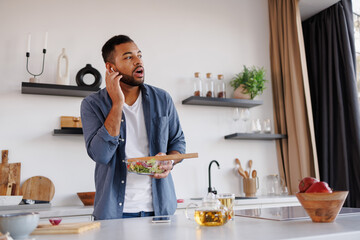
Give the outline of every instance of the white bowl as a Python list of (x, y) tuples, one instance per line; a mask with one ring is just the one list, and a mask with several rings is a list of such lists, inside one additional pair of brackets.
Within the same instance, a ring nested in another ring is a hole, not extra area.
[(23, 196), (0, 196), (0, 206), (1, 206), (18, 205), (19, 205), (19, 204), (22, 200)]
[(27, 213), (22, 213), (8, 214), (0, 215), (0, 232), (5, 233), (9, 232), (11, 237), (15, 239), (27, 239), (30, 233), (37, 227), (39, 220), (39, 213), (33, 212), (29, 212)]

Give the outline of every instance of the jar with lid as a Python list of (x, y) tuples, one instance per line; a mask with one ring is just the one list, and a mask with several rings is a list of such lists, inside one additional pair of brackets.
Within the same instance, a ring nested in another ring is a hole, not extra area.
[(195, 72), (194, 77), (195, 77), (194, 80), (194, 84), (193, 82), (194, 88), (193, 95), (196, 96), (203, 96), (202, 89), (202, 81), (200, 75), (200, 73), (199, 72)]
[(215, 97), (214, 88), (214, 82), (212, 78), (212, 74), (211, 73), (207, 73), (206, 76), (206, 85), (205, 90), (206, 88), (206, 95), (204, 96), (209, 97)]
[(223, 80), (224, 76), (221, 74), (218, 75), (217, 88), (217, 94), (216, 92), (217, 98), (226, 98), (226, 89), (225, 84)]

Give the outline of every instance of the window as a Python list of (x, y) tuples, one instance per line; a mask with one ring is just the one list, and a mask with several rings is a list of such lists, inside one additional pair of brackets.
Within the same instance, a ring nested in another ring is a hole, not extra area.
[(357, 73), (357, 85), (359, 96), (360, 99), (360, 0), (354, 0), (352, 1), (353, 5), (353, 10), (354, 26), (355, 46), (356, 53)]

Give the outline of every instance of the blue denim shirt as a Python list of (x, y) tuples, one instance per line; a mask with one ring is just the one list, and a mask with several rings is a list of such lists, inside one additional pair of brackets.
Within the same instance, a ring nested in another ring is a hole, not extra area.
[[(95, 182), (96, 192), (94, 206), (94, 216), (97, 220), (108, 219), (122, 218), (124, 202), (127, 171), (125, 160), (126, 128), (126, 121), (124, 113), (123, 116), (119, 136), (111, 136), (103, 125), (112, 105), (112, 101), (107, 92), (106, 87), (96, 93), (90, 95), (83, 100), (81, 104), (81, 116), (85, 141), (88, 154), (96, 163), (95, 172)], [(151, 156), (155, 155), (160, 152), (167, 153), (174, 150), (185, 154), (185, 141), (184, 136), (174, 104), (169, 94), (163, 90), (149, 85), (145, 84), (141, 86), (142, 96), (142, 100), (145, 122), (149, 145), (149, 152)], [(160, 179), (152, 179), (152, 184), (153, 206), (155, 215), (173, 215), (176, 209), (177, 203), (171, 172), (166, 178)]]

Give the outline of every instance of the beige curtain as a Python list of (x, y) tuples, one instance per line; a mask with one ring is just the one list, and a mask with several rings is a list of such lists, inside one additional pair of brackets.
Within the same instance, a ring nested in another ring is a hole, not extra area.
[(273, 90), (274, 112), (274, 126), (277, 133), (287, 134), (287, 139), (277, 141), (277, 152), (280, 174), (285, 180), (290, 193), (294, 193), (298, 191), (298, 185), (301, 179), (307, 176), (319, 178), (319, 176), (313, 122), (305, 55), (300, 15), (298, 5), (298, 0), (268, 0), (269, 8), (270, 36), (271, 80)]

